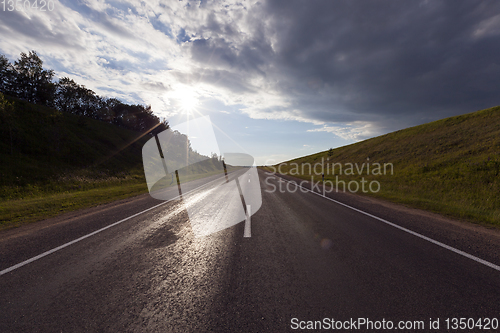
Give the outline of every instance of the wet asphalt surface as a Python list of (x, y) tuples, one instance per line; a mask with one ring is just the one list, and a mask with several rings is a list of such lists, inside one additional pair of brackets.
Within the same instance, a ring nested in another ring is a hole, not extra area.
[[(244, 222), (208, 236), (194, 237), (186, 208), (189, 200), (168, 202), (40, 259), (0, 276), (0, 332), (275, 332), (294, 331), (292, 321), (321, 321), (325, 318), (345, 321), (354, 318), (367, 318), (373, 321), (423, 321), (428, 332), (430, 318), (440, 320), (440, 331), (444, 331), (446, 318), (500, 318), (500, 272), (367, 216), (310, 193), (305, 193), (259, 170), (263, 206), (251, 218), (251, 238), (244, 238)], [(83, 211), (0, 233), (0, 271), (6, 268), (163, 202), (143, 196)], [(464, 224), (443, 222), (440, 218), (405, 209), (394, 209), (365, 198), (345, 194), (330, 194), (333, 198), (500, 266), (500, 236), (498, 232)]]

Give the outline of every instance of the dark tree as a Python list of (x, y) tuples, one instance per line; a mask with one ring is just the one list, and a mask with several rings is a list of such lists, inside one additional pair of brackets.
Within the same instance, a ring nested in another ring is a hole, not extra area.
[(7, 132), (7, 130), (9, 134), (10, 148), (10, 153), (13, 154), (13, 116), (14, 108), (13, 104), (7, 101), (2, 93), (0, 93), (0, 129), (1, 129), (0, 133)]
[(157, 116), (152, 116), (155, 117), (150, 119), (147, 127), (147, 131), (152, 135), (156, 135), (170, 128), (170, 127), (167, 120), (166, 119), (160, 120)]
[(55, 86), (52, 80), (54, 74), (54, 70), (43, 70), (43, 61), (38, 56), (35, 51), (30, 51), (29, 54), (21, 53), (21, 58), (14, 63), (15, 76), (14, 80), (16, 84), (16, 88), (17, 96), (32, 103), (52, 106), (53, 104), (55, 90)]
[(66, 77), (62, 77), (56, 85), (57, 86), (55, 98), (55, 106), (61, 111), (72, 113), (77, 115), (86, 116), (95, 119), (99, 119), (99, 109), (104, 107), (103, 103), (100, 97), (96, 95), (94, 91), (86, 88), (82, 85), (77, 84), (75, 81)]
[(74, 81), (66, 77), (62, 77), (57, 84), (56, 93), (55, 104), (56, 108), (62, 111), (72, 113), (76, 113), (76, 109), (78, 109), (78, 95), (79, 85)]
[(7, 94), (11, 95), (15, 95), (14, 94), (12, 90), (13, 86), (14, 73), (14, 69), (12, 65), (9, 61), (4, 55), (0, 55), (0, 91)]
[(113, 123), (114, 116), (115, 116), (114, 112), (114, 108), (119, 104), (121, 103), (118, 99), (114, 98), (101, 98), (101, 104), (98, 112), (99, 114), (99, 119), (106, 122), (111, 123)]

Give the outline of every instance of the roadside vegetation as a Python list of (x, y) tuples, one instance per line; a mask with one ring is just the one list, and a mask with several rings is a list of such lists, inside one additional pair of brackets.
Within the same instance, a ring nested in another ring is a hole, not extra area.
[(154, 134), (168, 129), (168, 122), (155, 116), (150, 106), (130, 105), (117, 99), (99, 96), (93, 91), (67, 77), (54, 80), (55, 71), (43, 68), (43, 62), (35, 51), (21, 54), (19, 59), (12, 63), (4, 56), (0, 56), (0, 229), (16, 226), (56, 215), (67, 211), (88, 207), (147, 192), (141, 157), (143, 144)]
[[(35, 104), (0, 93), (0, 194), (0, 230), (40, 220), (66, 212), (98, 205), (148, 192), (142, 161), (142, 147), (152, 136), (152, 132), (132, 130), (89, 117), (60, 111), (50, 107)], [(222, 171), (215, 168), (217, 156), (207, 159), (190, 148), (190, 156), (206, 160), (179, 172), (183, 181), (187, 181), (211, 175)], [(190, 141), (183, 135), (175, 131), (171, 143), (186, 146)], [(154, 129), (165, 129), (166, 121)]]
[(32, 104), (22, 100), (6, 96), (0, 93), (0, 185), (0, 229), (38, 220), (80, 208), (88, 207), (147, 192), (141, 158), (142, 145), (149, 139), (149, 135), (92, 119), (58, 111), (52, 108)]
[[(311, 181), (311, 177), (317, 182), (322, 180), (321, 173), (317, 174), (307, 168), (302, 173), (302, 165), (308, 164), (339, 163), (344, 167), (343, 174), (339, 174), (338, 164), (335, 174), (325, 172), (325, 181), (329, 181), (341, 191), (343, 186), (340, 181), (348, 182), (353, 180), (359, 183), (363, 178), (368, 182), (377, 180), (380, 184), (380, 191), (363, 193), (360, 189), (357, 193), (377, 197), (485, 225), (500, 227), (500, 106), (463, 115), (448, 118), (395, 132), (353, 144), (282, 163), (281, 170), (285, 174), (289, 174)], [(378, 162), (382, 166), (389, 163), (393, 164), (393, 174), (387, 169), (386, 175), (367, 173), (367, 162), (373, 169)], [(356, 167), (353, 175), (345, 173), (347, 163), (357, 164), (359, 168), (365, 163), (364, 173), (358, 173)], [(300, 168), (294, 168), (294, 163), (298, 164)], [(276, 170), (280, 165), (271, 167)]]

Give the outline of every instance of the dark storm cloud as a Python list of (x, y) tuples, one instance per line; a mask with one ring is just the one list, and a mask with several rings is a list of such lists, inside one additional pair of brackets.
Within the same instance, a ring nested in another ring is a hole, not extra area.
[(221, 87), (235, 94), (250, 93), (255, 94), (259, 93), (255, 88), (248, 84), (244, 75), (222, 69), (206, 69), (201, 69), (193, 74), (188, 74), (181, 72), (175, 72), (171, 74), (180, 82), (187, 85), (192, 85), (198, 83), (204, 83)]
[(193, 41), (191, 49), (192, 58), (196, 61), (212, 67), (228, 69), (236, 69), (248, 72), (256, 72), (262, 75), (266, 75), (266, 68), (269, 62), (272, 58), (272, 50), (267, 44), (259, 43), (254, 40), (240, 44), (236, 48), (230, 42), (224, 38), (212, 38), (208, 39), (198, 39)]
[(314, 96), (321, 92), (330, 92), (332, 97), (320, 97), (315, 108), (309, 108), (315, 116), (327, 120), (336, 120), (333, 112), (328, 112), (328, 105), (351, 112), (369, 115), (373, 113), (386, 116), (396, 116), (422, 112), (422, 116), (439, 117), (478, 109), (500, 104), (500, 97), (497, 92), (500, 82), (500, 61), (499, 24), (494, 27), (497, 31), (478, 32), (482, 21), (500, 19), (500, 2), (483, 2), (431, 1), (427, 2), (389, 1), (336, 1), (294, 2), (268, 1), (266, 11), (277, 25), (277, 62), (286, 74), (303, 83), (289, 89), (293, 93), (300, 91), (304, 98), (295, 100), (297, 104), (312, 107), (316, 103), (306, 96)]
[(192, 58), (209, 66), (260, 74), (271, 82), (276, 82), (276, 88), (291, 101), (290, 109), (300, 110), (306, 118), (328, 122), (340, 122), (362, 120), (380, 122), (397, 117), (404, 117), (407, 125), (476, 110), (500, 104), (500, 9), (500, 2), (454, 1), (297, 1), (271, 0), (258, 7), (248, 21), (256, 27), (256, 35), (240, 44), (230, 42), (234, 27), (222, 27), (210, 17), (204, 27), (211, 27), (218, 37), (195, 40), (192, 44)]

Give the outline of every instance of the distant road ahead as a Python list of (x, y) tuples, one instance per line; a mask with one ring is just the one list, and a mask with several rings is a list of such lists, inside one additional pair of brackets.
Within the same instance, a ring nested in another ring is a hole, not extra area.
[[(0, 276), (0, 332), (152, 331), (199, 332), (271, 332), (292, 331), (292, 326), (326, 318), (345, 321), (367, 318), (372, 321), (391, 321), (396, 325), (403, 320), (405, 324), (423, 321), (428, 332), (430, 318), (440, 320), (440, 331), (445, 327), (445, 318), (500, 318), (500, 271), (359, 212), (311, 193), (292, 192), (295, 186), (259, 170), (263, 199), (261, 208), (251, 219), (251, 238), (244, 238), (244, 223), (201, 238), (194, 238), (185, 207), (207, 195), (209, 187), (201, 188), (189, 202), (170, 202), (137, 214), (162, 202), (143, 196), (0, 233), (0, 271), (123, 219), (138, 214), (114, 226)], [(496, 265), (500, 265), (500, 237), (498, 232), (448, 221), (432, 215), (346, 194), (334, 194), (332, 198)], [(285, 191), (270, 191), (281, 186)]]

